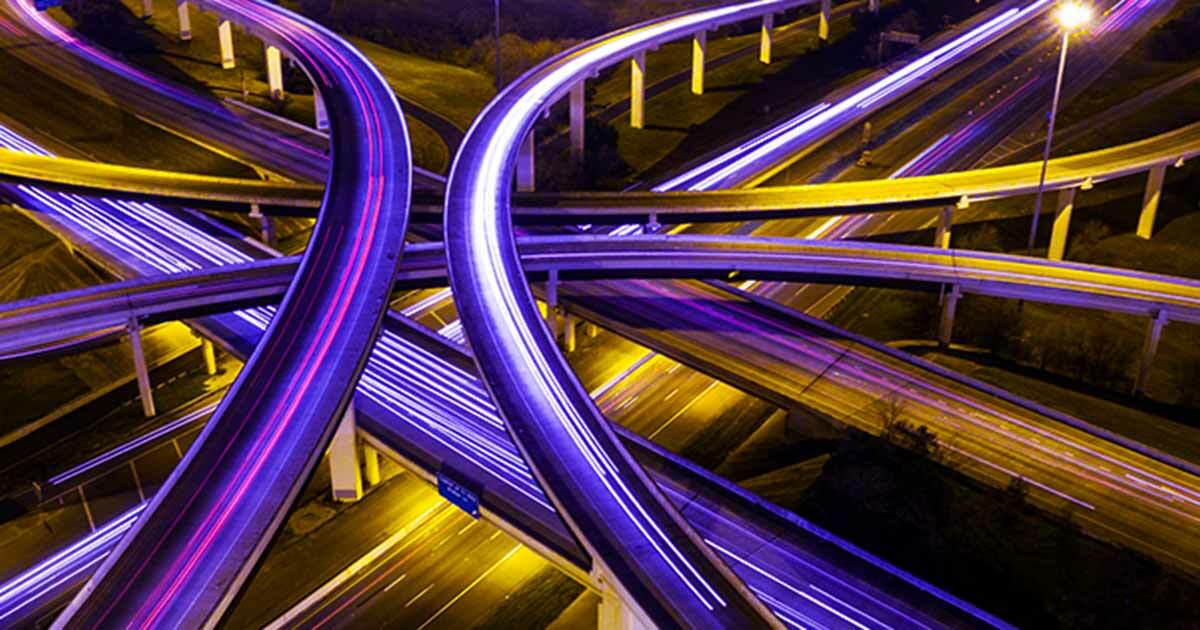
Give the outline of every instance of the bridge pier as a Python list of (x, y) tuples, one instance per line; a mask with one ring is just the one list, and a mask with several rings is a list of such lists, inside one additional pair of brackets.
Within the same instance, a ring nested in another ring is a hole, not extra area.
[(700, 95), (704, 92), (705, 69), (707, 45), (707, 30), (701, 30), (693, 35), (691, 90), (693, 94)]
[(315, 128), (323, 131), (329, 129), (329, 122), (327, 113), (320, 90), (314, 85), (313, 88), (313, 96), (315, 123)]
[(265, 49), (269, 91), (271, 98), (277, 100), (282, 98), (283, 94), (282, 65), (281, 53), (279, 49), (272, 45), (267, 45)]
[(201, 342), (202, 352), (205, 364), (206, 374), (210, 376), (217, 374), (217, 367), (215, 349), (213, 342), (207, 338), (202, 337)]
[(1163, 182), (1165, 175), (1166, 165), (1161, 165), (1151, 168), (1148, 175), (1147, 184), (1143, 197), (1142, 206), (1137, 229), (1137, 236), (1146, 239), (1152, 238), (1158, 207), (1160, 202)]
[(576, 347), (576, 332), (577, 318), (569, 312), (565, 312), (563, 318), (563, 333), (562, 342), (564, 353), (571, 353), (575, 351)]
[(1076, 190), (1075, 188), (1067, 188), (1059, 191), (1055, 213), (1053, 221), (1051, 238), (1048, 250), (1048, 259), (1055, 261), (1063, 260), (1067, 243)]
[(577, 164), (581, 164), (583, 158), (585, 138), (585, 122), (586, 80), (581, 79), (571, 87), (569, 98), (570, 137), (571, 159)]
[(352, 402), (347, 408), (345, 413), (335, 432), (328, 451), (332, 492), (333, 499), (342, 502), (352, 502), (361, 499), (363, 491), (361, 473), (358, 459), (357, 446), (356, 416)]
[(130, 317), (127, 325), (130, 341), (135, 370), (136, 378), (144, 416), (148, 418), (157, 415), (153, 398), (152, 386), (149, 375), (141, 337), (141, 325), (136, 317)]
[(233, 40), (232, 25), (229, 20), (221, 19), (218, 23), (218, 36), (220, 48), (221, 60), (222, 68), (227, 70), (235, 68), (236, 64)]
[(632, 128), (642, 129), (644, 125), (645, 80), (646, 62), (646, 51), (640, 51), (634, 55), (631, 61), (630, 115), (630, 124)]
[(950, 290), (944, 294), (943, 298), (941, 315), (938, 332), (938, 344), (942, 347), (947, 347), (951, 342), (955, 315), (958, 301), (961, 296), (961, 291), (958, 284), (950, 285)]
[(1145, 391), (1153, 361), (1156, 355), (1163, 327), (1169, 322), (1166, 311), (1160, 309), (1155, 313), (1153, 318), (1149, 320), (1143, 346), (1139, 368), (1133, 390), (1134, 396), (1143, 396)]
[(939, 213), (938, 222), (935, 233), (934, 246), (943, 249), (949, 249), (951, 244), (953, 217), (954, 207), (947, 206), (941, 209)]
[(759, 59), (762, 64), (771, 64), (772, 54), (774, 18), (774, 14), (769, 13), (762, 16), (760, 39), (760, 50)]
[(520, 145), (516, 171), (516, 186), (518, 191), (527, 192), (536, 190), (536, 132), (532, 128)]
[(367, 484), (372, 487), (379, 484), (381, 480), (379, 451), (369, 444), (364, 441), (363, 445), (364, 467), (364, 479)]
[(183, 41), (189, 41), (192, 37), (191, 32), (189, 4), (188, 0), (179, 0), (177, 4), (177, 8), (179, 28), (179, 38)]
[(828, 43), (830, 35), (831, 7), (831, 0), (821, 0), (820, 7), (820, 15), (818, 25), (818, 38), (823, 43)]

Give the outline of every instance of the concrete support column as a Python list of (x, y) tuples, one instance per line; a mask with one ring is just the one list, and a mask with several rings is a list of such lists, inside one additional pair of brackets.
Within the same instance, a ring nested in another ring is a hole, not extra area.
[(646, 53), (642, 51), (635, 54), (631, 61), (630, 115), (630, 127), (640, 129), (644, 127), (645, 76), (646, 64)]
[(1163, 327), (1168, 323), (1168, 318), (1165, 310), (1159, 310), (1149, 322), (1145, 338), (1138, 372), (1133, 391), (1134, 395), (1139, 396), (1143, 395), (1146, 387), (1153, 361), (1155, 357), (1160, 340)]
[(206, 374), (211, 376), (217, 374), (217, 367), (215, 349), (213, 342), (205, 337), (201, 339), (203, 357), (205, 362)]
[(329, 458), (332, 495), (335, 500), (345, 502), (358, 501), (362, 496), (362, 482), (357, 449), (356, 416), (352, 402), (348, 407), (333, 437), (329, 450)]
[(577, 322), (575, 316), (568, 312), (563, 316), (563, 346), (564, 352), (569, 353), (573, 352), (576, 348), (576, 326)]
[(330, 127), (327, 113), (322, 96), (318, 88), (314, 84), (313, 91), (313, 99), (315, 114), (315, 127), (319, 130), (326, 130)]
[(766, 64), (771, 63), (772, 55), (772, 44), (774, 20), (774, 14), (767, 14), (762, 17), (760, 40), (760, 52), (759, 59), (761, 63)]
[(381, 478), (379, 452), (369, 444), (363, 443), (364, 467), (364, 479), (368, 485), (374, 486), (380, 483)]
[(129, 334), (138, 388), (144, 414), (147, 417), (153, 417), (156, 413), (153, 397), (152, 387), (142, 344), (140, 323), (136, 317), (131, 317), (128, 322), (127, 327)]
[(232, 25), (230, 21), (222, 19), (218, 23), (218, 36), (220, 49), (222, 69), (235, 69), (236, 64), (233, 40)]
[(1163, 182), (1165, 175), (1166, 165), (1161, 165), (1150, 169), (1143, 199), (1141, 212), (1137, 229), (1137, 236), (1147, 239), (1152, 238), (1156, 216), (1160, 200)]
[(693, 38), (692, 55), (692, 67), (691, 90), (693, 94), (700, 95), (704, 93), (705, 65), (706, 61), (707, 39), (707, 31), (703, 30), (694, 34)]
[(251, 204), (251, 209), (249, 215), (250, 218), (259, 220), (260, 226), (261, 241), (270, 246), (274, 246), (276, 239), (275, 225), (270, 217), (261, 213), (259, 204)]
[(642, 620), (637, 613), (636, 607), (625, 605), (617, 594), (610, 590), (601, 595), (601, 601), (598, 607), (598, 621), (597, 628), (605, 630), (650, 630), (653, 626)]
[(571, 158), (578, 164), (582, 162), (585, 138), (585, 95), (586, 82), (582, 79), (571, 87), (569, 98), (570, 138)]
[(1055, 213), (1053, 221), (1051, 238), (1048, 250), (1048, 260), (1063, 261), (1069, 233), (1069, 229), (1076, 191), (1075, 187), (1059, 190)]
[(940, 210), (938, 223), (936, 229), (934, 246), (939, 248), (946, 249), (950, 248), (952, 234), (953, 214), (954, 208), (947, 206)]
[(558, 324), (557, 317), (558, 297), (557, 293), (558, 287), (558, 270), (550, 270), (548, 279), (546, 285), (546, 309), (545, 314), (546, 322), (552, 336), (557, 337), (558, 333)]
[(534, 191), (536, 187), (536, 133), (532, 128), (520, 145), (516, 173), (517, 180), (516, 185), (518, 191)]
[(153, 17), (153, 4), (152, 0), (142, 0), (142, 10), (141, 17), (145, 18), (149, 18)]
[(190, 10), (188, 0), (180, 0), (177, 4), (178, 19), (179, 25), (179, 38), (183, 41), (188, 41), (191, 39)]
[(266, 45), (266, 62), (270, 95), (272, 99), (281, 99), (283, 95), (282, 63), (280, 50), (276, 47), (271, 45)]
[(961, 292), (958, 285), (950, 285), (950, 289), (944, 296), (938, 334), (938, 342), (940, 346), (945, 347), (949, 345), (951, 341), (955, 315), (958, 300), (961, 296)]
[(821, 42), (827, 43), (830, 35), (831, 7), (831, 0), (821, 0), (819, 21), (818, 26), (818, 36)]

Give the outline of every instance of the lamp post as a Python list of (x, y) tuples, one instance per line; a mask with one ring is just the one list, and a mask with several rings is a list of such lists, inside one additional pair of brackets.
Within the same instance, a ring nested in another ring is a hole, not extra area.
[(495, 52), (495, 84), (497, 95), (500, 91), (502, 86), (501, 42), (500, 2), (500, 0), (494, 0), (494, 30)]
[(1040, 176), (1027, 246), (1027, 255), (1032, 255), (1036, 239), (1044, 192), (1045, 182), (1050, 155), (1068, 48), (1070, 34), (1090, 20), (1091, 8), (1075, 2), (1067, 2), (1060, 5), (1056, 12), (1056, 19), (1062, 29), (1062, 43), (1046, 139)]

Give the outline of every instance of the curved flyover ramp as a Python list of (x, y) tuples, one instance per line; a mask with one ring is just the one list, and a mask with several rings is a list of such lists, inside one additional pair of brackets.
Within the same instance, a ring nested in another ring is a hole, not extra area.
[(205, 5), (287, 51), (309, 71), (326, 101), (334, 138), (333, 163), (320, 217), (309, 248), (271, 326), (210, 423), (137, 524), (56, 622), (56, 627), (199, 627), (216, 623), (266, 547), (341, 419), (378, 332), (403, 241), (411, 180), (411, 162), (404, 120), (389, 87), (357, 51), (328, 31), (270, 3), (247, 0), (215, 0)]

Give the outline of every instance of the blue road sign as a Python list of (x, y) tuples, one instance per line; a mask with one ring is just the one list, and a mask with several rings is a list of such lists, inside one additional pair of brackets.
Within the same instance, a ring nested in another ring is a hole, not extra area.
[(476, 519), (480, 518), (479, 503), (479, 493), (465, 484), (450, 477), (453, 473), (442, 469), (437, 476), (439, 494), (448, 501)]

